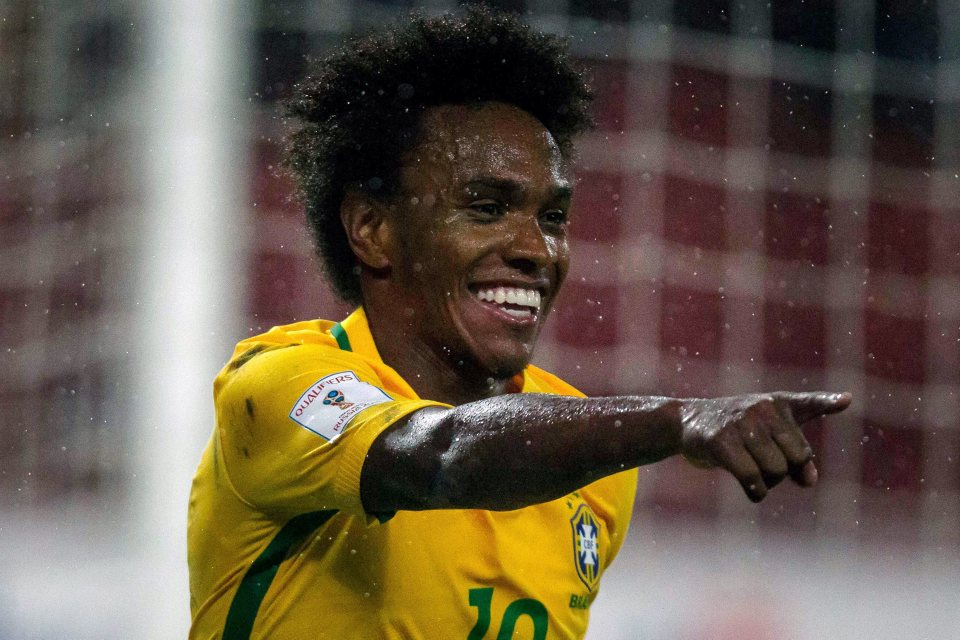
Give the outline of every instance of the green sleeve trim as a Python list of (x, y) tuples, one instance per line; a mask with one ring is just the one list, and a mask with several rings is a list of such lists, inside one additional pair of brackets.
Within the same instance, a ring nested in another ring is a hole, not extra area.
[(339, 322), (331, 326), (330, 332), (336, 340), (340, 349), (346, 351), (352, 351), (349, 339), (345, 330)]
[(287, 557), (291, 549), (302, 542), (312, 533), (336, 514), (336, 510), (305, 513), (295, 517), (286, 523), (264, 550), (253, 562), (244, 576), (232, 601), (226, 618), (222, 640), (248, 640), (261, 604), (281, 564)]

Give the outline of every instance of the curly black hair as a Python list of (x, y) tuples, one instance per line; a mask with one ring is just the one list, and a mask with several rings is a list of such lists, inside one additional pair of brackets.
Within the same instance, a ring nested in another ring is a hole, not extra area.
[(318, 62), (310, 74), (297, 86), (285, 106), (287, 115), (303, 125), (289, 137), (287, 164), (293, 171), (319, 255), (336, 293), (348, 303), (362, 303), (359, 271), (340, 219), (340, 206), (347, 189), (360, 189), (374, 197), (388, 198), (398, 192), (400, 157), (415, 143), (422, 114), (431, 107), (448, 104), (476, 104), (493, 101), (512, 104), (534, 115), (552, 134), (564, 154), (570, 154), (572, 138), (592, 125), (587, 111), (592, 95), (581, 73), (569, 59), (565, 40), (534, 31), (514, 16), (474, 6), (463, 15), (426, 18), (416, 14), (394, 27), (352, 42)]

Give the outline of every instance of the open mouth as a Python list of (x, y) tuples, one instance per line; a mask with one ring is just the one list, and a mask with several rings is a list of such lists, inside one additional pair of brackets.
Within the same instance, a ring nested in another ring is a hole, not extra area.
[(519, 320), (533, 320), (539, 315), (541, 308), (541, 294), (539, 290), (526, 288), (497, 286), (491, 287), (481, 285), (480, 287), (472, 291), (474, 297), (485, 305), (512, 318)]

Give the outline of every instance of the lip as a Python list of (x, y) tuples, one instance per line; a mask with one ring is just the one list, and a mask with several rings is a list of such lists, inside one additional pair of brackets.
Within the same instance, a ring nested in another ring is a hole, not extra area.
[[(542, 312), (546, 304), (546, 292), (549, 288), (549, 284), (545, 281), (539, 280), (527, 280), (498, 278), (474, 281), (466, 287), (466, 296), (474, 306), (480, 309), (485, 317), (514, 329), (529, 329), (535, 327), (539, 322), (542, 316)], [(523, 318), (516, 317), (508, 313), (495, 303), (479, 300), (476, 295), (480, 290), (498, 287), (522, 288), (540, 291), (542, 302), (539, 310), (533, 312), (529, 317)]]
[(498, 321), (513, 327), (522, 328), (529, 328), (535, 326), (540, 320), (541, 311), (536, 311), (526, 318), (521, 318), (510, 315), (502, 309), (497, 304), (479, 300), (475, 295), (470, 293), (469, 298), (473, 305), (480, 308), (483, 312)]

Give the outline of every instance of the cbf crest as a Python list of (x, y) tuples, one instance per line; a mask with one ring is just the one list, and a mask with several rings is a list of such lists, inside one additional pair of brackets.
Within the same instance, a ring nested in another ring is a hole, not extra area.
[(587, 504), (583, 503), (577, 509), (570, 521), (573, 535), (574, 561), (577, 575), (589, 591), (593, 591), (598, 582), (600, 571), (600, 552), (599, 548), (600, 528), (600, 522)]

